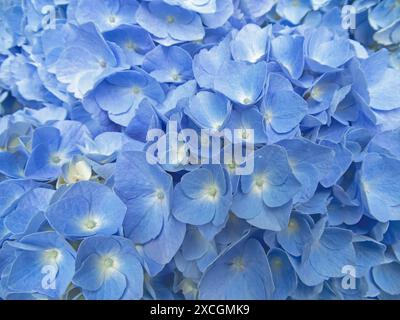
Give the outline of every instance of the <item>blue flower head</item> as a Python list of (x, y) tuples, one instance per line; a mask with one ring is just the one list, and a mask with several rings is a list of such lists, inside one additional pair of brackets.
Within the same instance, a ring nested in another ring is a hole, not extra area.
[(116, 73), (108, 77), (97, 86), (91, 94), (100, 108), (108, 113), (109, 118), (114, 122), (123, 126), (127, 126), (132, 119), (143, 100), (147, 99), (156, 104), (160, 103), (164, 100), (165, 96), (164, 92), (158, 82), (144, 71), (140, 70), (130, 70)]
[(140, 299), (143, 294), (143, 270), (136, 252), (130, 240), (115, 236), (110, 237), (96, 236), (84, 240), (80, 245), (78, 250), (76, 262), (76, 272), (73, 278), (73, 283), (82, 289), (83, 294), (86, 299), (93, 300)]
[(183, 299), (400, 299), (400, 48), (400, 0), (9, 0), (0, 2), (0, 299), (26, 300)]
[(301, 259), (291, 258), (292, 263), (301, 281), (308, 286), (313, 286), (321, 283), (330, 277), (339, 277), (343, 276), (342, 270), (345, 266), (350, 265), (354, 266), (355, 258), (355, 250), (352, 242), (353, 236), (351, 231), (345, 229), (330, 227), (325, 228), (326, 223), (326, 219), (323, 218), (316, 223), (312, 230), (312, 240), (305, 246)]
[(203, 1), (193, 0), (186, 1), (188, 0), (167, 0), (163, 1), (171, 5), (177, 5), (188, 10), (189, 10), (204, 14), (211, 14), (216, 12), (217, 10), (217, 0), (207, 0)]
[(287, 89), (277, 88), (277, 84), (272, 83), (277, 78), (271, 74), (268, 90), (260, 108), (264, 118), (265, 132), (271, 142), (272, 143), (291, 135), (292, 132), (297, 131), (298, 126), (308, 112), (308, 106), (305, 100), (291, 89)]
[(157, 165), (151, 165), (147, 162), (145, 153), (136, 151), (126, 151), (121, 153), (117, 160), (115, 175), (115, 190), (128, 207), (123, 227), (124, 226), (125, 235), (130, 238), (136, 243), (145, 243), (157, 237), (160, 233), (170, 214), (170, 206), (172, 190), (172, 178)]
[(204, 37), (205, 33), (200, 16), (196, 13), (180, 7), (171, 5), (157, 0), (149, 2), (146, 1), (142, 2), (138, 10), (136, 18), (139, 25), (154, 36), (154, 40), (166, 46), (167, 46), (186, 41), (200, 40)]
[(122, 226), (126, 211), (126, 207), (123, 203), (108, 187), (94, 182), (86, 181), (81, 181), (71, 186), (65, 192), (63, 189), (63, 194), (47, 209), (46, 216), (51, 226), (59, 233), (68, 238), (80, 238), (97, 235), (111, 235), (117, 233)]
[(215, 299), (219, 300), (230, 299), (255, 299), (263, 300), (271, 297), (274, 287), (271, 272), (266, 255), (260, 243), (254, 239), (245, 239), (230, 248), (221, 254), (217, 259), (206, 271), (199, 285), (199, 299)]
[(238, 32), (231, 42), (231, 51), (233, 58), (237, 61), (246, 61), (251, 63), (255, 63), (264, 58), (268, 54), (269, 44), (269, 32), (268, 28), (261, 28), (257, 25), (253, 24), (247, 24)]
[(192, 67), (192, 57), (184, 50), (177, 46), (166, 47), (158, 46), (157, 47), (145, 55), (142, 67), (146, 71), (159, 82), (172, 83), (183, 83), (193, 78)]
[(307, 0), (284, 0), (280, 1), (279, 0), (276, 10), (278, 14), (289, 21), (294, 24), (298, 24), (303, 18), (311, 9), (311, 2), (313, 1)]
[(240, 190), (235, 196), (233, 201), (232, 210), (238, 217), (246, 219), (251, 224), (259, 228), (270, 230), (279, 231), (286, 227), (292, 207), (293, 198), (300, 189), (300, 184), (293, 174), (288, 162), (286, 153), (281, 147), (275, 146), (266, 146), (254, 152), (255, 162), (254, 174), (241, 177), (240, 186)]
[(222, 93), (234, 102), (247, 106), (254, 104), (259, 100), (263, 92), (266, 79), (266, 66), (265, 62), (259, 62), (255, 64), (248, 64), (245, 62), (240, 62), (228, 61), (220, 67), (214, 81), (214, 87), (216, 91)]
[(143, 29), (137, 26), (131, 25), (122, 25), (116, 29), (104, 33), (105, 40), (115, 43), (122, 49), (124, 53), (126, 58), (126, 62), (132, 66), (136, 65), (140, 65), (143, 63), (144, 55), (155, 47), (152, 39), (149, 33)]
[(291, 264), (287, 254), (285, 251), (278, 249), (272, 249), (267, 253), (268, 260), (270, 267), (274, 285), (274, 289), (272, 298), (281, 300), (285, 299), (293, 293), (297, 286), (297, 276), (293, 267)]
[(298, 36), (286, 35), (281, 35), (271, 40), (272, 55), (281, 66), (285, 72), (287, 72), (291, 78), (296, 79), (300, 78), (303, 72), (305, 62), (303, 49), (304, 45), (304, 41), (303, 37)]
[(73, 94), (78, 98), (81, 98), (94, 88), (96, 84), (110, 74), (121, 69), (124, 63), (122, 53), (118, 49), (107, 43), (94, 24), (88, 23), (78, 27), (73, 25), (69, 25), (66, 34), (65, 46), (59, 54), (59, 56), (49, 68), (49, 72), (54, 74), (60, 82), (67, 85), (67, 90)]
[[(306, 59), (309, 66), (313, 71), (322, 72), (335, 71), (354, 56), (354, 50), (348, 39), (336, 36), (333, 32), (324, 27), (318, 29), (313, 31), (306, 39), (305, 45)], [(332, 50), (336, 50), (337, 54), (331, 54)]]
[(303, 202), (310, 199), (315, 193), (319, 182), (325, 178), (333, 165), (333, 160), (334, 152), (329, 148), (315, 144), (306, 140), (296, 138), (294, 139), (280, 141), (279, 144), (286, 149), (290, 166), (295, 176), (302, 185), (302, 192), (295, 197)]
[(3, 2), (0, 8), (0, 20), (4, 23), (0, 35), (2, 42), (0, 48), (0, 54), (7, 54), (7, 51), (17, 45), (21, 45), (24, 38), (23, 35), (23, 23), (24, 15), (23, 8), (20, 1), (14, 1)]
[[(16, 184), (6, 184), (7, 180), (2, 186), (6, 187), (8, 185), (9, 191), (4, 193), (15, 192), (14, 197), (14, 201), (4, 212), (4, 218), (3, 223), (5, 228), (4, 232), (7, 232), (7, 237), (12, 238), (18, 238), (40, 230), (42, 226), (46, 223), (44, 215), (54, 194), (54, 190), (48, 188), (43, 185), (37, 185), (33, 184), (29, 185)], [(5, 198), (5, 204), (10, 200)]]
[(70, 121), (61, 121), (53, 126), (44, 126), (36, 129), (33, 135), (32, 142), (32, 152), (29, 157), (25, 170), (25, 175), (28, 177), (33, 177), (40, 180), (51, 180), (56, 178), (61, 172), (62, 166), (75, 155), (80, 153), (77, 145), (83, 145), (85, 140), (90, 137), (90, 133), (88, 132), (87, 128), (78, 122)]
[(219, 130), (223, 129), (226, 123), (229, 118), (231, 110), (231, 105), (230, 101), (223, 96), (219, 94), (214, 93), (207, 91), (200, 91), (192, 98), (188, 106), (185, 110), (185, 112), (200, 128), (209, 129)]
[(230, 38), (226, 37), (225, 39), (221, 41), (218, 45), (214, 46), (208, 50), (207, 49), (203, 49), (194, 57), (193, 62), (193, 72), (196, 80), (200, 87), (210, 89), (214, 89), (214, 80), (217, 74), (223, 63), (230, 59), (231, 55), (230, 50)]
[(84, 24), (90, 22), (94, 23), (99, 29), (102, 32), (114, 29), (121, 25), (134, 24), (135, 22), (135, 14), (138, 7), (138, 2), (135, 0), (131, 0), (103, 1), (77, 0), (74, 9), (74, 19), (80, 24)]
[(212, 223), (218, 226), (225, 222), (232, 199), (230, 181), (226, 171), (221, 166), (215, 165), (204, 166), (185, 175), (175, 189), (172, 212), (175, 217), (182, 222), (197, 225), (203, 225), (207, 223)]
[[(67, 288), (71, 281), (74, 274), (75, 252), (73, 248), (60, 236), (54, 232), (41, 232), (37, 233), (33, 233), (24, 237), (19, 242), (7, 242), (14, 250), (14, 258), (9, 267), (5, 275), (3, 274), (2, 283), (6, 282), (6, 288), (8, 293), (38, 293), (51, 298), (60, 298)], [(48, 278), (44, 277), (48, 274)]]
[(370, 215), (379, 221), (384, 222), (400, 219), (399, 204), (399, 199), (400, 186), (397, 178), (400, 172), (400, 164), (399, 160), (375, 153), (371, 153), (366, 156), (361, 170), (360, 185), (363, 202)]

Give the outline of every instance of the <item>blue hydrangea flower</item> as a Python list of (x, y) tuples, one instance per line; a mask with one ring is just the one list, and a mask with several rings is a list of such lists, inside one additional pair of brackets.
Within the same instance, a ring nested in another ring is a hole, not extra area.
[[(3, 213), (4, 221), (3, 219), (4, 231), (8, 233), (8, 238), (20, 238), (20, 237), (40, 230), (42, 225), (46, 224), (44, 213), (46, 212), (55, 191), (42, 185), (37, 185), (31, 184), (30, 186), (21, 184), (6, 184), (7, 180), (2, 186), (9, 188), (8, 192), (5, 192), (6, 196), (10, 192), (15, 192), (15, 196), (18, 200), (11, 204)], [(9, 201), (6, 197), (5, 202)]]
[(77, 0), (74, 9), (74, 17), (79, 24), (84, 24), (90, 22), (94, 23), (99, 29), (102, 32), (114, 29), (121, 25), (134, 24), (135, 22), (135, 14), (138, 7), (138, 2), (135, 0), (99, 1), (81, 0)]
[(268, 28), (261, 28), (254, 24), (247, 24), (235, 35), (231, 42), (231, 52), (234, 60), (239, 61), (246, 61), (251, 63), (255, 63), (264, 58), (267, 53), (268, 55), (269, 43), (269, 32)]
[(283, 138), (293, 135), (293, 132), (298, 131), (298, 126), (305, 116), (307, 114), (308, 108), (307, 102), (300, 96), (291, 89), (287, 90), (288, 89), (277, 88), (278, 84), (273, 84), (275, 77), (271, 75), (267, 93), (260, 108), (264, 118), (265, 131), (271, 143), (276, 142)]
[(0, 54), (7, 54), (8, 50), (12, 48), (17, 45), (22, 45), (24, 37), (23, 36), (23, 23), (24, 15), (23, 8), (20, 2), (15, 0), (2, 3), (0, 10), (0, 19), (3, 23), (3, 27), (0, 32), (0, 36), (2, 40), (0, 48)]
[(62, 191), (62, 195), (57, 198), (56, 202), (49, 207), (46, 213), (46, 217), (53, 228), (62, 235), (68, 238), (79, 238), (100, 235), (111, 235), (116, 233), (122, 225), (125, 215), (126, 207), (120, 199), (107, 187), (94, 182), (85, 181), (81, 181)]
[(179, 220), (185, 223), (196, 225), (203, 225), (208, 223), (212, 223), (217, 226), (224, 223), (231, 203), (232, 197), (230, 181), (225, 170), (220, 166), (204, 166), (185, 175), (175, 189), (174, 194), (172, 213)]
[(148, 52), (152, 50), (155, 46), (150, 34), (143, 29), (137, 26), (131, 25), (122, 25), (116, 29), (103, 33), (106, 40), (117, 44), (123, 51), (125, 55), (127, 63), (133, 66), (136, 65), (140, 65), (143, 63), (144, 55)]
[(378, 286), (380, 288), (385, 292), (391, 295), (400, 295), (400, 285), (398, 277), (400, 270), (398, 261), (392, 261), (394, 262), (380, 264), (372, 269), (372, 273), (374, 281)]
[(224, 38), (218, 45), (214, 46), (208, 50), (207, 49), (203, 49), (194, 57), (193, 62), (193, 72), (196, 80), (200, 87), (210, 89), (214, 89), (214, 80), (217, 74), (223, 63), (230, 59), (231, 54), (230, 51), (230, 41), (229, 37)]
[(34, 132), (32, 140), (32, 152), (29, 157), (25, 170), (25, 175), (29, 177), (33, 177), (40, 180), (51, 180), (56, 178), (61, 172), (62, 166), (75, 155), (79, 153), (78, 145), (83, 145), (84, 142), (90, 135), (86, 127), (82, 126), (79, 122), (69, 121), (62, 121), (52, 126), (44, 126), (39, 128)]
[(154, 36), (154, 40), (166, 46), (167, 46), (186, 41), (200, 40), (204, 37), (205, 33), (200, 16), (194, 12), (180, 7), (169, 5), (166, 3), (159, 1), (150, 1), (152, 2), (143, 1), (138, 10), (136, 18), (139, 25), (149, 32)]
[(130, 238), (136, 243), (145, 243), (157, 237), (160, 233), (170, 214), (170, 206), (172, 190), (172, 178), (157, 165), (151, 165), (147, 162), (145, 153), (136, 151), (125, 151), (118, 157), (115, 175), (115, 190), (128, 207), (124, 224), (125, 235)]
[(285, 299), (293, 293), (297, 286), (297, 276), (293, 267), (285, 251), (278, 249), (271, 249), (268, 253), (268, 259), (270, 267), (274, 285), (274, 289), (272, 297), (274, 299), (278, 299), (280, 300)]
[[(353, 48), (348, 39), (335, 36), (333, 32), (324, 27), (318, 29), (313, 31), (306, 39), (305, 45), (306, 51), (305, 49), (306, 60), (310, 68), (314, 71), (320, 72), (335, 71), (354, 56)], [(337, 54), (332, 54), (332, 50), (336, 50)]]
[(54, 232), (41, 232), (29, 234), (17, 242), (7, 242), (14, 250), (14, 258), (7, 269), (4, 270), (1, 281), (5, 286), (7, 294), (14, 293), (37, 293), (52, 298), (61, 298), (67, 287), (71, 281), (74, 274), (75, 252), (73, 248), (60, 236)]
[(296, 79), (300, 78), (303, 72), (305, 62), (303, 49), (304, 47), (304, 41), (303, 37), (297, 36), (284, 35), (280, 35), (271, 41), (271, 45), (272, 55), (281, 66), (285, 72), (287, 72), (291, 78)]
[(232, 210), (238, 217), (246, 219), (249, 223), (259, 228), (270, 230), (279, 231), (286, 227), (292, 207), (293, 198), (300, 189), (300, 184), (293, 174), (288, 162), (287, 155), (283, 148), (276, 146), (266, 146), (254, 152), (255, 164), (254, 173), (250, 175), (241, 177), (240, 186), (240, 191), (235, 195), (232, 206)]
[(384, 222), (392, 220), (397, 220), (400, 218), (399, 211), (399, 199), (400, 186), (397, 178), (400, 173), (400, 164), (399, 160), (388, 157), (384, 155), (380, 155), (375, 153), (371, 153), (366, 156), (361, 169), (360, 180), (360, 186), (363, 202), (370, 215), (379, 221)]
[(85, 239), (80, 245), (77, 253), (76, 266), (76, 272), (73, 278), (73, 283), (82, 289), (83, 294), (87, 300), (133, 299), (140, 299), (143, 294), (143, 270), (137, 254), (130, 240), (116, 236), (110, 237), (96, 236)]
[(205, 13), (201, 14), (202, 21), (204, 25), (210, 28), (220, 28), (224, 26), (228, 21), (230, 19), (234, 12), (234, 4), (232, 0), (216, 0), (216, 11), (213, 13)]
[(386, 27), (391, 24), (399, 18), (400, 10), (400, 6), (393, 0), (384, 0), (377, 4), (371, 11), (369, 15), (369, 21), (371, 25), (374, 29), (378, 29)]
[(118, 151), (122, 147), (123, 143), (123, 135), (119, 132), (105, 132), (96, 136), (93, 140), (89, 139), (85, 140), (84, 145), (80, 147), (81, 152), (89, 159), (94, 161), (98, 163), (107, 163), (115, 161)]
[[(112, 121), (123, 126), (127, 126), (134, 116), (137, 109), (144, 99), (148, 99), (152, 102), (157, 103), (161, 103), (165, 97), (164, 92), (159, 84), (152, 77), (142, 70), (130, 70), (112, 74), (100, 83), (92, 93), (93, 97), (100, 108), (108, 113), (108, 115)], [(114, 102), (119, 101), (117, 104)]]
[(230, 101), (223, 96), (219, 94), (214, 93), (207, 91), (200, 91), (192, 98), (187, 108), (185, 108), (185, 112), (200, 128), (209, 129), (219, 130), (223, 129), (227, 122), (229, 118), (231, 111), (232, 107)]
[(218, 254), (216, 245), (212, 240), (211, 242), (202, 234), (200, 230), (194, 227), (188, 228), (188, 229), (180, 251), (175, 257), (174, 260), (177, 267), (181, 272), (184, 278), (182, 281), (184, 286), (186, 282), (192, 285), (192, 290), (188, 290), (188, 288), (182, 288), (182, 292), (184, 295), (188, 292), (197, 294), (196, 287), (193, 287), (192, 282), (198, 282), (202, 274), (205, 270), (214, 260)]
[(208, 14), (215, 13), (217, 10), (217, 0), (199, 0), (201, 1), (195, 0), (188, 0), (190, 1), (182, 0), (166, 0), (163, 2), (165, 2), (171, 5), (178, 5), (188, 10), (194, 11), (199, 13)]
[(192, 69), (192, 60), (190, 55), (184, 50), (177, 46), (173, 46), (165, 48), (161, 46), (157, 46), (156, 48), (146, 54), (142, 65), (143, 69), (159, 82), (174, 83), (183, 83), (193, 78)]
[(261, 62), (251, 65), (244, 62), (236, 62), (230, 61), (223, 64), (218, 71), (214, 81), (214, 87), (218, 92), (222, 93), (235, 102), (244, 105), (251, 105), (256, 103), (260, 99), (263, 92), (266, 79), (266, 66), (265, 62)]
[(278, 14), (289, 21), (294, 24), (298, 24), (302, 19), (311, 9), (311, 1), (307, 0), (294, 0), (296, 1), (288, 0), (280, 0), (277, 5), (276, 10)]
[(245, 15), (250, 17), (254, 20), (264, 15), (269, 12), (276, 3), (276, 1), (274, 0), (273, 1), (269, 0), (242, 0), (244, 1), (240, 1), (239, 5), (241, 10)]
[(162, 266), (170, 262), (176, 254), (183, 243), (186, 231), (186, 225), (178, 221), (171, 215), (164, 222), (163, 228), (159, 234), (156, 238), (148, 242), (143, 245), (143, 251), (147, 258), (151, 259), (152, 262)]
[(218, 300), (233, 299), (256, 299), (263, 300), (271, 297), (274, 287), (271, 272), (266, 255), (260, 243), (254, 239), (244, 239), (221, 254), (215, 262), (206, 271), (199, 285), (199, 299), (214, 299)]
[(67, 85), (67, 90), (72, 93), (78, 98), (81, 98), (94, 88), (95, 85), (107, 76), (121, 69), (124, 64), (123, 56), (116, 48), (107, 43), (103, 37), (98, 31), (95, 25), (90, 22), (79, 27), (72, 25), (68, 25), (67, 33), (63, 50), (59, 52), (59, 56), (49, 68), (49, 72), (55, 74), (56, 78), (62, 83)]
[(312, 237), (311, 229), (313, 228), (314, 224), (313, 220), (309, 216), (296, 213), (293, 212), (290, 217), (288, 225), (288, 228), (281, 231), (276, 234), (276, 240), (279, 245), (288, 253), (292, 256), (299, 257), (302, 255), (305, 245), (311, 241)]
[(332, 150), (326, 147), (318, 145), (306, 140), (296, 138), (294, 139), (280, 141), (279, 144), (285, 148), (288, 155), (288, 160), (294, 175), (302, 185), (302, 191), (297, 195), (296, 199), (300, 200), (303, 202), (310, 199), (315, 193), (319, 183), (326, 177), (333, 163), (333, 156), (334, 154)]
[(0, 299), (14, 300), (185, 299), (343, 299), (400, 299), (400, 90), (400, 11), (399, 0), (12, 0), (0, 1), (0, 229)]
[(314, 286), (321, 283), (331, 277), (339, 277), (343, 276), (343, 267), (350, 265), (354, 266), (355, 258), (355, 250), (351, 240), (353, 236), (351, 231), (344, 229), (330, 227), (326, 227), (326, 220), (321, 218), (314, 226), (312, 230), (312, 239), (305, 247), (301, 259), (291, 258), (292, 264), (296, 271), (301, 281), (308, 286)]
[(265, 133), (262, 120), (264, 116), (255, 108), (250, 108), (245, 110), (233, 110), (229, 119), (226, 125), (227, 128), (233, 130), (233, 135), (235, 135), (235, 129), (236, 131), (236, 139), (235, 143), (244, 142), (250, 141), (251, 135), (253, 135), (254, 143), (257, 144), (262, 143), (266, 143), (268, 139)]

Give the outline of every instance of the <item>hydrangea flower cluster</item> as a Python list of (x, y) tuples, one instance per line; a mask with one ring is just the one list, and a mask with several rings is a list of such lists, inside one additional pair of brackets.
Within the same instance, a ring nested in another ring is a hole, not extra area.
[[(0, 249), (0, 299), (399, 299), (400, 291), (400, 0), (5, 0), (0, 2)], [(235, 175), (236, 164), (148, 163), (148, 130), (165, 131), (173, 120), (179, 129), (208, 129), (217, 134), (226, 129), (240, 129), (243, 141), (250, 129), (254, 131), (254, 169), (251, 174)]]

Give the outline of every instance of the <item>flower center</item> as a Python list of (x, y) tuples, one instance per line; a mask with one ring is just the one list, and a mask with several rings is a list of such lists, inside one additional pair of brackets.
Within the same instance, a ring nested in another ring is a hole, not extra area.
[(60, 254), (58, 249), (49, 249), (44, 252), (45, 261), (46, 260), (48, 262), (56, 262)]
[(298, 224), (296, 220), (292, 219), (289, 220), (288, 228), (290, 231), (294, 231), (298, 229)]
[(262, 190), (266, 182), (266, 180), (264, 176), (257, 176), (255, 179), (255, 185), (257, 189)]
[(251, 103), (251, 99), (247, 97), (245, 97), (242, 101), (244, 105), (247, 105)]
[(171, 24), (175, 22), (175, 17), (170, 15), (168, 15), (166, 19), (167, 23)]
[(108, 66), (107, 65), (106, 61), (102, 60), (100, 60), (99, 63), (100, 67), (104, 69)]
[(316, 86), (312, 89), (312, 94), (311, 94), (313, 98), (318, 99), (321, 97), (322, 93), (322, 91), (320, 87)]
[(61, 160), (60, 156), (56, 155), (52, 155), (54, 156), (51, 156), (51, 162), (55, 164), (59, 164), (61, 161)]
[(182, 292), (185, 294), (187, 294), (195, 291), (196, 290), (196, 286), (193, 281), (189, 279), (184, 279), (182, 283)]
[(132, 91), (134, 95), (137, 95), (141, 93), (141, 88), (136, 86), (132, 88)]
[(178, 73), (173, 73), (172, 76), (173, 81), (179, 81), (181, 77)]
[(271, 122), (272, 118), (272, 112), (268, 110), (269, 111), (266, 111), (264, 115), (264, 119), (268, 122)]
[(274, 258), (272, 261), (272, 265), (275, 270), (278, 269), (280, 269), (282, 267), (283, 263), (281, 259), (279, 258)]
[(292, 5), (296, 7), (298, 7), (300, 5), (300, 1), (298, 0), (292, 0)]
[(216, 199), (218, 194), (218, 190), (217, 186), (213, 185), (211, 185), (207, 187), (205, 191), (206, 194), (211, 200), (215, 200)]
[(232, 266), (234, 270), (239, 272), (243, 272), (245, 268), (245, 264), (243, 258), (241, 257), (235, 257), (232, 262)]
[(110, 24), (115, 24), (116, 20), (116, 17), (114, 16), (110, 16), (109, 19), (108, 18)]
[(162, 190), (158, 190), (156, 193), (156, 195), (157, 199), (161, 201), (162, 200), (165, 198), (165, 195), (163, 191)]
[(125, 46), (128, 50), (135, 50), (136, 48), (136, 46), (134, 42), (130, 41), (128, 41)]
[(362, 182), (362, 186), (365, 192), (368, 193), (370, 192), (370, 187), (368, 183), (364, 181)]
[(249, 134), (245, 128), (244, 128), (240, 131), (242, 131), (241, 134), (242, 139), (245, 140), (249, 137)]
[(106, 269), (109, 269), (114, 267), (114, 260), (111, 258), (108, 257), (103, 260), (103, 264)]
[(91, 219), (87, 220), (85, 223), (85, 227), (90, 230), (94, 229), (95, 227), (96, 229), (97, 223), (95, 220)]
[(235, 163), (231, 163), (227, 165), (229, 170), (235, 170), (236, 168), (236, 164)]

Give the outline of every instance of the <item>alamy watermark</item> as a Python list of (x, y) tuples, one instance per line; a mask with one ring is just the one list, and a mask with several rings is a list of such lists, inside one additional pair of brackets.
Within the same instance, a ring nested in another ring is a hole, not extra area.
[(56, 288), (56, 279), (58, 271), (58, 269), (57, 265), (53, 264), (48, 264), (50, 265), (44, 265), (41, 270), (41, 273), (44, 275), (41, 282), (41, 285), (44, 290), (55, 290)]
[(44, 30), (49, 29), (55, 29), (56, 27), (56, 7), (53, 5), (44, 5), (41, 10), (41, 14), (43, 14), (44, 15), (41, 21), (42, 26)]
[(150, 144), (146, 152), (146, 159), (150, 164), (175, 165), (223, 164), (229, 167), (236, 175), (249, 175), (253, 173), (254, 169), (254, 129), (230, 129), (226, 128), (221, 130), (203, 129), (199, 131), (189, 128), (183, 129), (178, 131), (178, 125), (176, 121), (169, 121), (167, 127), (167, 133), (160, 129), (149, 129), (146, 139)]
[(341, 282), (342, 289), (347, 290), (352, 290), (356, 289), (356, 269), (354, 266), (350, 265), (344, 265), (341, 271), (344, 275)]
[(355, 6), (351, 5), (346, 5), (342, 7), (341, 14), (342, 21), (341, 22), (342, 28), (347, 30), (349, 29), (353, 30), (356, 29), (356, 18), (357, 10)]

